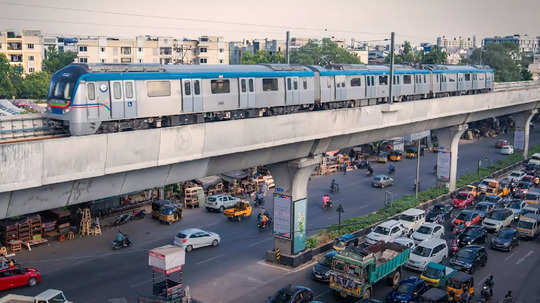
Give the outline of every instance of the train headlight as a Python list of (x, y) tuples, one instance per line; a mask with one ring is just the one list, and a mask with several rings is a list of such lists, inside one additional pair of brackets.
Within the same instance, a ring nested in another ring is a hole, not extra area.
[(64, 109), (63, 112), (65, 114), (69, 113), (71, 109), (71, 107), (68, 107)]

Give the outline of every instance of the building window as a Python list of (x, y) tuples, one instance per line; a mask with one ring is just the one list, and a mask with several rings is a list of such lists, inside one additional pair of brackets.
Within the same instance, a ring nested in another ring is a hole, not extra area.
[(147, 91), (148, 97), (157, 97), (170, 96), (171, 94), (171, 86), (170, 81), (147, 81)]
[(388, 85), (388, 76), (379, 76), (379, 85)]
[(95, 100), (95, 84), (93, 83), (88, 83), (87, 86), (87, 91), (88, 99), (91, 100)]
[(105, 63), (105, 59), (101, 59), (101, 63)]
[(172, 53), (172, 48), (170, 47), (161, 47), (160, 50), (160, 55), (171, 55)]
[(139, 59), (139, 63), (142, 63), (143, 60), (141, 59)]
[(88, 58), (81, 57), (83, 58), (79, 58), (79, 63), (87, 63), (88, 62)]
[(206, 48), (202, 47), (204, 48), (200, 48), (200, 52), (202, 53), (206, 53), (207, 52), (207, 48)]
[(79, 51), (82, 52), (87, 52), (87, 46), (79, 46)]
[(34, 59), (34, 56), (28, 56), (28, 60), (30, 61), (34, 61), (35, 57)]
[(220, 59), (219, 62), (221, 64), (223, 64), (224, 61), (222, 60), (224, 59)]
[(277, 91), (278, 89), (278, 82), (277, 78), (270, 78), (266, 79), (262, 79), (263, 89), (263, 91)]
[(200, 58), (200, 63), (204, 64), (207, 63), (207, 58)]
[(30, 49), (34, 49), (34, 44), (27, 44), (27, 48)]
[(351, 87), (356, 87), (361, 86), (361, 78), (352, 78), (350, 84)]
[(201, 37), (200, 40), (200, 42), (208, 42), (208, 37)]
[(411, 76), (409, 75), (404, 75), (403, 78), (403, 83), (406, 84), (411, 84)]
[(225, 80), (222, 79), (218, 80), (211, 80), (211, 92), (214, 94), (218, 94), (229, 93), (230, 91), (230, 82), (229, 80)]
[(220, 48), (219, 51), (219, 53), (223, 53), (224, 49), (222, 48)]
[(100, 52), (105, 52), (105, 48), (103, 47), (102, 46), (100, 50), (102, 51)]
[(31, 67), (29, 69), (29, 73), (31, 73), (35, 72), (35, 68)]
[(140, 46), (138, 49), (138, 52), (142, 52), (143, 50), (142, 46), (141, 48)]

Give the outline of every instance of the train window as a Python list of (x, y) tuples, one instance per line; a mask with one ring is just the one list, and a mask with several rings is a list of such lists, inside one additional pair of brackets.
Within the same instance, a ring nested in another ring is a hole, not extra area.
[(247, 89), (246, 86), (246, 81), (245, 79), (241, 79), (241, 92), (245, 93)]
[(133, 83), (131, 82), (125, 82), (125, 94), (126, 98), (130, 99), (133, 98)]
[(87, 85), (87, 89), (88, 99), (91, 100), (95, 100), (95, 84), (93, 83), (88, 83)]
[[(171, 94), (171, 86), (170, 81), (147, 81), (147, 93), (148, 97), (157, 97), (170, 96)], [(184, 94), (188, 95), (187, 92), (189, 91), (190, 94), (190, 90), (189, 90)], [(188, 83), (189, 86), (189, 82), (184, 82)]]
[(423, 78), (424, 81), (422, 82), (427, 83), (426, 79), (426, 75), (424, 73)]
[(379, 85), (388, 85), (388, 76), (379, 76)]
[(287, 90), (291, 90), (292, 89), (291, 80), (289, 77), (287, 80)]
[(229, 93), (230, 91), (230, 82), (229, 80), (225, 80), (222, 79), (218, 80), (211, 80), (211, 92), (214, 94), (218, 94)]
[(306, 79), (304, 79), (303, 82), (303, 86), (304, 90), (307, 90), (308, 88), (308, 84)]
[(350, 86), (352, 87), (356, 87), (361, 86), (361, 78), (352, 78), (350, 82)]
[(249, 90), (250, 92), (254, 92), (254, 81), (253, 79), (249, 79), (248, 83), (249, 85)]
[(113, 94), (114, 99), (120, 99), (122, 98), (121, 83), (119, 82), (114, 82), (113, 85)]
[(403, 83), (406, 84), (411, 84), (412, 80), (410, 75), (404, 75), (403, 78)]
[(199, 80), (195, 80), (194, 83), (194, 94), (196, 95), (200, 95), (200, 82)]
[(278, 82), (277, 78), (269, 78), (265, 79), (262, 79), (263, 89), (263, 91), (277, 91), (278, 89)]
[(298, 80), (296, 79), (295, 78), (293, 84), (294, 90), (298, 90)]
[(185, 81), (187, 82), (184, 82), (184, 95), (188, 96), (191, 95), (191, 85), (189, 81)]

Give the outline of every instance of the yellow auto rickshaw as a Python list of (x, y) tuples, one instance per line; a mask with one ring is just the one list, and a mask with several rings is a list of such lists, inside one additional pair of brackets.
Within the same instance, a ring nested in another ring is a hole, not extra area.
[(417, 157), (418, 155), (417, 147), (413, 146), (408, 146), (405, 151), (405, 155), (407, 159), (413, 159)]
[(177, 204), (168, 204), (161, 207), (159, 213), (159, 221), (162, 223), (171, 224), (180, 220), (183, 216), (183, 212), (181, 206)]
[(382, 163), (387, 163), (388, 157), (388, 153), (384, 152), (382, 152), (378, 154), (377, 158), (377, 162)]
[(393, 162), (401, 161), (403, 158), (403, 153), (400, 151), (396, 151), (398, 150), (391, 152), (389, 157), (390, 161), (395, 161)]
[(472, 275), (459, 271), (451, 277), (447, 283), (447, 291), (451, 301), (454, 302), (461, 302), (466, 299), (474, 296), (474, 280)]
[(162, 206), (170, 204), (173, 204), (173, 202), (169, 200), (159, 200), (152, 202), (152, 218), (157, 219), (159, 220), (160, 214), (160, 210)]

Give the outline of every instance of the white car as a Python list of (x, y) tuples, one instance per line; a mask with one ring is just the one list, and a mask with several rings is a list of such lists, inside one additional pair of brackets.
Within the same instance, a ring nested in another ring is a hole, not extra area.
[(514, 149), (512, 145), (507, 145), (505, 146), (504, 146), (499, 150), (500, 154), (509, 155), (510, 155), (514, 153)]
[(410, 234), (419, 228), (425, 221), (426, 215), (424, 210), (412, 208), (405, 211), (400, 215), (399, 220), (404, 229), (406, 234)]
[(414, 249), (415, 245), (414, 241), (408, 238), (404, 237), (400, 237), (396, 239), (392, 242), (394, 243), (401, 244), (399, 245), (405, 246), (411, 249), (411, 250)]
[(434, 223), (424, 223), (422, 226), (411, 235), (411, 239), (417, 244), (425, 240), (433, 238), (442, 238), (444, 235), (444, 228), (442, 225)]
[(390, 220), (377, 225), (366, 237), (366, 242), (369, 244), (374, 244), (380, 241), (386, 242), (390, 242), (402, 236), (403, 234), (403, 229), (399, 221), (395, 220)]
[(506, 208), (511, 210), (513, 212), (514, 216), (514, 220), (518, 220), (523, 208), (525, 208), (528, 204), (528, 203), (522, 200), (516, 199), (518, 200), (514, 200), (510, 201), (506, 207)]
[(215, 247), (219, 245), (221, 239), (219, 235), (215, 233), (206, 231), (196, 228), (191, 228), (180, 231), (175, 237), (174, 244), (184, 248), (186, 252), (191, 252), (194, 248), (198, 248), (206, 246), (211, 246)]
[(411, 269), (418, 271), (423, 271), (428, 263), (433, 262), (440, 263), (448, 257), (448, 247), (446, 241), (442, 239), (436, 238), (432, 238), (419, 243), (415, 248), (410, 254), (409, 260), (407, 261), (406, 266)]
[(526, 175), (526, 173), (522, 171), (513, 171), (506, 177), (513, 182), (517, 182), (516, 183), (520, 182), (522, 178)]
[(502, 228), (508, 226), (513, 222), (514, 218), (514, 214), (512, 210), (505, 208), (503, 209), (496, 209), (489, 213), (485, 219), (483, 220), (482, 225), (486, 230), (491, 231), (498, 232)]

